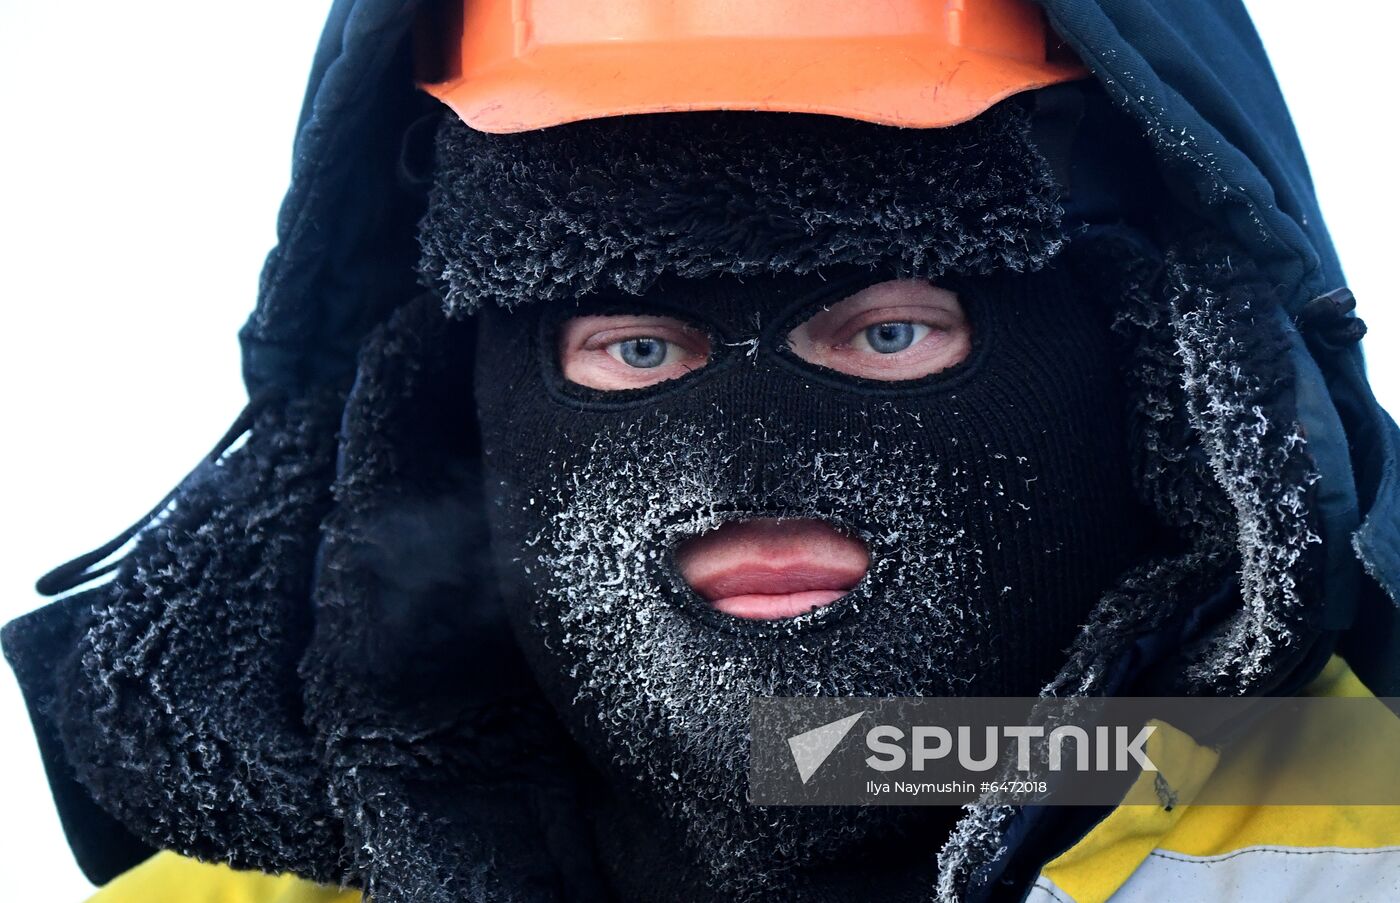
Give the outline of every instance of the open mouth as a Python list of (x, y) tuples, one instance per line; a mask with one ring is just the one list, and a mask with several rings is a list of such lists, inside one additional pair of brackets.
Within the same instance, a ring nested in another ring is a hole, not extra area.
[(676, 552), (676, 561), (683, 579), (715, 610), (741, 619), (774, 620), (796, 617), (832, 603), (854, 589), (869, 568), (869, 555), (863, 543), (842, 533), (824, 520), (763, 518), (724, 523), (716, 529), (683, 542)]

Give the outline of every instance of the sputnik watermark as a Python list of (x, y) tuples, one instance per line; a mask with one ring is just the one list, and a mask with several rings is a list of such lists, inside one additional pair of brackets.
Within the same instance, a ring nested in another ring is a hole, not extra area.
[(805, 784), (847, 735), (864, 713), (862, 711), (802, 733), (789, 737), (787, 741), (801, 780)]
[(1022, 804), (1111, 805), (1130, 803), (1171, 806), (1205, 786), (1224, 746), (1255, 734), (1255, 755), (1265, 768), (1275, 747), (1279, 750), (1279, 779), (1211, 783), (1205, 804), (1400, 804), (1400, 768), (1371, 769), (1360, 774), (1343, 770), (1327, 779), (1290, 780), (1282, 761), (1305, 724), (1322, 733), (1368, 738), (1396, 737), (1396, 716), (1383, 700), (1152, 698), (974, 698), (879, 699), (865, 698), (755, 699), (751, 711), (750, 800), (758, 805), (955, 805), (973, 802)]
[(1073, 740), (1074, 759), (1071, 767), (1081, 771), (1128, 771), (1130, 760), (1144, 771), (1158, 771), (1146, 753), (1145, 744), (1157, 729), (1156, 725), (1144, 725), (1129, 740), (1129, 729), (1124, 726), (1095, 726), (1093, 745), (1085, 728), (1072, 725), (1056, 727), (1047, 732), (1043, 725), (988, 726), (984, 730), (980, 756), (975, 755), (971, 728), (965, 725), (956, 727), (956, 734), (942, 726), (919, 725), (911, 728), (908, 753), (903, 745), (907, 734), (900, 727), (879, 724), (866, 734), (866, 743), (872, 754), (864, 759), (868, 766), (878, 771), (899, 771), (907, 766), (917, 772), (924, 771), (929, 763), (955, 754), (960, 767), (973, 772), (991, 771), (1002, 762), (1001, 737), (1015, 743), (1014, 769), (1021, 772), (1032, 771), (1032, 741), (1044, 741), (1048, 751), (1046, 758), (1049, 771), (1058, 772), (1065, 769), (1065, 744)]
[[(972, 772), (989, 772), (1001, 763), (1001, 737), (1015, 744), (1014, 769), (1025, 773), (1032, 770), (1033, 741), (1043, 741), (1048, 751), (1045, 758), (1049, 771), (1060, 772), (1066, 767), (1065, 745), (1072, 742), (1073, 759), (1069, 766), (1080, 771), (1128, 771), (1130, 761), (1143, 771), (1158, 772), (1144, 747), (1158, 726), (1144, 725), (1130, 738), (1127, 726), (1094, 726), (1092, 741), (1088, 731), (1076, 725), (1062, 725), (1048, 730), (1042, 725), (985, 726), (980, 755), (974, 753), (973, 729), (965, 725), (951, 729), (937, 725), (914, 725), (908, 732), (895, 725), (877, 724), (865, 732), (865, 744), (870, 753), (864, 760), (867, 766), (882, 773), (907, 769), (922, 773), (931, 763), (954, 755), (960, 767)], [(806, 784), (861, 718), (862, 711), (786, 738), (802, 784)], [(953, 785), (953, 789), (964, 792), (981, 785), (966, 781)], [(890, 785), (870, 783), (868, 787), (888, 790)]]

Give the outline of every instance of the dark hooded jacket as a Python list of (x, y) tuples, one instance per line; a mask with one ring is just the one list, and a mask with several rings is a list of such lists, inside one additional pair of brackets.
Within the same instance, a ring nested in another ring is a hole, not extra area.
[[(85, 874), (101, 884), (160, 850), (363, 888), (378, 900), (587, 898), (599, 889), (580, 826), (578, 776), (493, 610), (463, 602), (462, 586), (479, 586), (481, 535), (472, 533), (470, 467), (478, 441), (469, 416), (443, 427), (442, 412), (470, 395), (470, 365), (447, 366), (416, 347), (450, 325), (424, 319), (414, 229), (426, 206), (418, 135), (437, 119), (435, 103), (413, 89), (410, 35), (416, 0), (336, 0), (316, 56), (295, 147), (294, 171), (254, 311), (241, 334), (249, 406), (211, 455), (130, 532), (40, 582), (60, 599), (6, 627), (3, 646), (22, 683), (67, 837)], [(1242, 4), (1215, 0), (1041, 0), (1053, 26), (1091, 70), (1098, 87), (1042, 91), (1029, 106), (1061, 182), (1070, 244), (1149, 263), (1113, 269), (1135, 351), (1129, 377), (1143, 495), (1179, 534), (1179, 555), (1127, 585), (1093, 617), (1053, 690), (1062, 693), (1286, 694), (1309, 684), (1336, 652), (1377, 695), (1400, 695), (1400, 435), (1367, 386), (1356, 319), (1285, 104)], [(944, 895), (972, 900), (1022, 887), (1104, 813), (973, 806), (939, 859)], [(383, 565), (414, 549), (413, 578)], [(1275, 427), (1253, 431), (1243, 418), (1261, 409)], [(434, 441), (408, 447), (392, 438), (433, 431)], [(402, 500), (452, 498), (406, 509)]]

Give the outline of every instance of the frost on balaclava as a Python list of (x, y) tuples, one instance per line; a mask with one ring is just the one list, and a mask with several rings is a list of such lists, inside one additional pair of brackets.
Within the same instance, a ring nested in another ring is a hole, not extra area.
[[(1077, 295), (1063, 269), (1054, 266), (1037, 274), (950, 279), (971, 319), (974, 351), (956, 367), (918, 380), (884, 384), (815, 367), (786, 349), (784, 338), (798, 323), (835, 301), (886, 277), (848, 266), (814, 274), (663, 279), (640, 298), (613, 291), (507, 312), (493, 307), (482, 312), (475, 379), (498, 580), (535, 675), (595, 763), (621, 791), (653, 805), (722, 883), (736, 887), (846, 851), (878, 823), (919, 816), (877, 808), (760, 810), (745, 804), (748, 708), (755, 695), (1034, 695), (1054, 674), (1086, 613), (1142, 548), (1142, 516), (1133, 503), (1106, 313)], [(865, 579), (838, 603), (782, 622), (742, 621), (712, 610), (679, 578), (672, 555), (678, 544), (730, 520), (756, 516), (820, 518), (864, 540), (872, 561)], [(679, 317), (710, 334), (711, 362), (684, 377), (641, 389), (605, 393), (566, 382), (555, 360), (557, 326), (569, 316), (623, 311)]]

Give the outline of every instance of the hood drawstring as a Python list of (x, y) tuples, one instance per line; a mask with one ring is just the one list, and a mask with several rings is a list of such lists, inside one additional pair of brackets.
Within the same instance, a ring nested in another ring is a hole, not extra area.
[(1367, 329), (1365, 322), (1354, 314), (1356, 303), (1354, 295), (1349, 288), (1343, 286), (1311, 300), (1301, 309), (1296, 321), (1301, 329), (1329, 351), (1337, 351), (1358, 342), (1365, 336)]
[(115, 570), (125, 560), (124, 555), (106, 564), (99, 564), (119, 550), (160, 517), (169, 507), (181, 489), (208, 467), (217, 463), (228, 449), (250, 430), (256, 417), (275, 398), (283, 394), (281, 389), (267, 389), (251, 398), (223, 436), (187, 475), (148, 512), (109, 541), (52, 569), (36, 581), (35, 588), (39, 594), (48, 597), (60, 595), (101, 577)]

